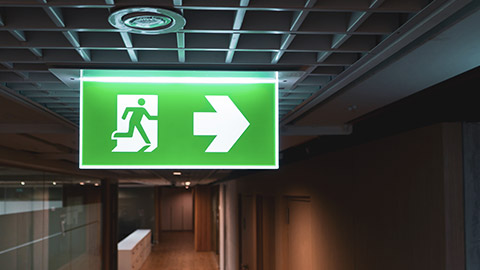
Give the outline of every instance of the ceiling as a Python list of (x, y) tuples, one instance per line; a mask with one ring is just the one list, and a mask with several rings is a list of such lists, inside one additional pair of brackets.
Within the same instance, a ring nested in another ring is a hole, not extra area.
[[(76, 76), (57, 70), (71, 70), (73, 75), (81, 69), (135, 69), (268, 70), (280, 71), (279, 109), (283, 150), (319, 135), (332, 134), (349, 134), (352, 127), (344, 126), (359, 117), (439, 82), (478, 66), (480, 62), (478, 24), (480, 20), (478, 1), (404, 0), (180, 0), (143, 1), (123, 0), (0, 0), (0, 153), (0, 163), (58, 171), (70, 172), (142, 182), (155, 180), (164, 183), (178, 183), (188, 180), (211, 182), (224, 176), (229, 171), (189, 171), (176, 178), (172, 176), (172, 171), (98, 171), (78, 170), (79, 83)], [(153, 35), (129, 34), (112, 27), (108, 22), (109, 13), (117, 9), (131, 6), (155, 6), (174, 10), (183, 15), (187, 22), (183, 30), (176, 33)], [(18, 160), (11, 159), (12, 155), (18, 155)]]

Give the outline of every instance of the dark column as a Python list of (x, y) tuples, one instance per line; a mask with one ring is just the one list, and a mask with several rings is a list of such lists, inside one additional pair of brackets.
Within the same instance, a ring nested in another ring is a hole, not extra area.
[(153, 241), (155, 244), (159, 243), (160, 239), (161, 225), (161, 187), (155, 187), (154, 190), (154, 197), (155, 197), (154, 201), (155, 205), (154, 209), (155, 213), (155, 230), (153, 233), (154, 238)]
[(108, 179), (106, 180), (102, 180), (101, 188), (102, 186), (102, 270), (117, 270), (117, 245), (118, 241), (117, 236), (118, 214), (118, 183), (116, 180)]
[(480, 269), (480, 123), (464, 123), (463, 128), (463, 139), (464, 143), (463, 147), (464, 161), (465, 213), (465, 237), (466, 259), (466, 269), (469, 270)]

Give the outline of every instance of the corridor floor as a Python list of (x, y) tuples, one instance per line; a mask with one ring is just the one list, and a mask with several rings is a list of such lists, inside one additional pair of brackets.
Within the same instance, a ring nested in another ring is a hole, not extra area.
[(160, 236), (160, 243), (153, 246), (152, 251), (143, 266), (140, 270), (151, 270), (155, 269), (170, 270), (219, 270), (214, 252), (196, 252), (194, 249), (194, 236), (193, 232), (163, 232)]

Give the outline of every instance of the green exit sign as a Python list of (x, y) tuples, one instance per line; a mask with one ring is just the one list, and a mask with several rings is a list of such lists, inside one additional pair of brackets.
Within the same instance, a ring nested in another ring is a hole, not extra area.
[(80, 112), (80, 168), (96, 169), (274, 169), (278, 168), (278, 76), (276, 72), (184, 71), (94, 70), (82, 70)]

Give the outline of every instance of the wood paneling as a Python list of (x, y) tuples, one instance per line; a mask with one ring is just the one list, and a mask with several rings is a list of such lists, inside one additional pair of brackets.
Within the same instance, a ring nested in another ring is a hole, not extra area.
[[(262, 215), (260, 215), (262, 228), (262, 236), (261, 241), (262, 241), (261, 264), (261, 268), (258, 269), (267, 270), (275, 270), (275, 206), (275, 198), (272, 196), (266, 196), (262, 198)], [(260, 257), (260, 253), (258, 253), (258, 257)]]
[(311, 218), (312, 220), (311, 209), (311, 204), (309, 199), (301, 198), (288, 198), (287, 213), (287, 237), (287, 269), (290, 270), (300, 269), (305, 270), (312, 270), (312, 233)]
[(194, 217), (195, 251), (209, 251), (213, 250), (214, 246), (212, 242), (212, 192), (210, 186), (196, 186), (194, 190)]
[(464, 213), (463, 209), (464, 205), (463, 161), (462, 142), (462, 128), (460, 123), (449, 123), (442, 125), (443, 157), (443, 169), (445, 208), (445, 225), (446, 249), (445, 268), (448, 270), (465, 269), (465, 232)]
[(161, 195), (161, 201), (160, 205), (161, 209), (161, 216), (160, 220), (161, 224), (161, 230), (166, 231), (172, 231), (193, 230), (193, 201), (192, 194), (191, 190), (187, 190), (183, 188), (162, 188)]
[(155, 229), (153, 234), (154, 236), (153, 243), (158, 243), (160, 238), (161, 224), (160, 219), (161, 221), (161, 187), (155, 187), (154, 192), (154, 198), (155, 224)]
[(257, 232), (257, 226), (256, 207), (255, 198), (251, 195), (242, 195), (240, 199), (240, 243), (240, 270), (257, 270), (257, 245), (258, 241)]
[[(443, 269), (448, 270), (463, 269), (463, 241), (461, 147), (459, 124), (439, 124), (406, 132), (335, 152), (328, 153), (282, 167), (277, 171), (269, 171), (248, 176), (234, 181), (239, 193), (275, 197), (275, 249), (273, 255), (276, 269), (283, 270), (297, 266), (288, 266), (288, 240), (297, 239), (283, 236), (286, 229), (287, 209), (288, 202), (283, 198), (303, 196), (311, 197), (311, 211), (312, 269), (335, 269), (350, 270), (377, 269), (404, 270)], [(299, 223), (304, 230), (298, 229), (297, 236), (311, 229)], [(268, 256), (263, 253), (263, 261)]]

